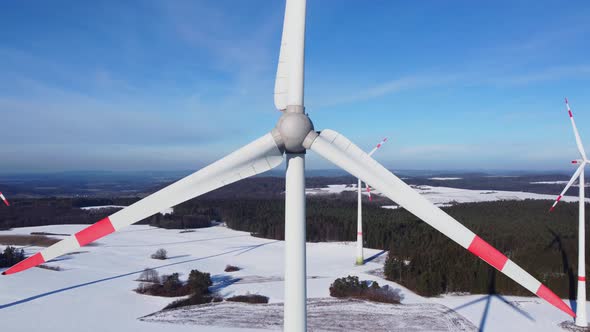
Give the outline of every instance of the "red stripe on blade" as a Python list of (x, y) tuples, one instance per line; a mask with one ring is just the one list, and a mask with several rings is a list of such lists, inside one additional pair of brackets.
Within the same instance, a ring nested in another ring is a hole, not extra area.
[(489, 244), (478, 236), (476, 235), (473, 240), (468, 249), (470, 252), (479, 257), (497, 269), (501, 271), (506, 263), (508, 259), (507, 257)]
[(559, 202), (561, 200), (562, 196), (563, 195), (559, 195), (557, 199), (556, 198), (556, 202)]
[(363, 233), (361, 232), (357, 232), (357, 236), (358, 235), (362, 236)]
[(111, 222), (108, 217), (107, 217), (75, 234), (76, 237), (80, 246), (83, 246), (98, 239), (107, 235), (115, 231), (114, 227), (113, 227)]
[(544, 299), (548, 302), (572, 317), (576, 316), (570, 307), (560, 298), (544, 285), (541, 285), (536, 293), (537, 296)]
[(568, 110), (569, 116), (571, 119), (573, 116), (571, 110)]
[(578, 281), (581, 281), (585, 282), (586, 281), (586, 277), (582, 276), (579, 276), (578, 279)]
[(42, 257), (41, 253), (36, 253), (35, 255), (31, 256), (24, 260), (18, 263), (2, 273), (4, 275), (6, 275), (16, 273), (30, 268), (41, 264), (45, 262), (44, 258)]

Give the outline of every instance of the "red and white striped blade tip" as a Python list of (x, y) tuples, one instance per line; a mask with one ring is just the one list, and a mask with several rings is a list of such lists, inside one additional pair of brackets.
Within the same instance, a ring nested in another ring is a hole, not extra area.
[(6, 206), (10, 206), (9, 202), (7, 200), (3, 194), (2, 193), (1, 191), (0, 193), (0, 199), (2, 199), (2, 200), (5, 204)]
[[(87, 227), (78, 232), (74, 236), (78, 245), (70, 248), (68, 250), (73, 250), (88, 244), (114, 232), (115, 230), (113, 225), (108, 217), (107, 217), (94, 224)], [(2, 273), (3, 275), (7, 275), (23, 271), (46, 262), (46, 260), (41, 251), (18, 263)]]
[(368, 194), (369, 200), (370, 201), (372, 201), (372, 197), (371, 193), (370, 186), (367, 185), (366, 189)]
[(556, 206), (563, 196), (561, 195), (559, 195), (556, 200), (553, 204), (549, 210), (549, 212), (552, 212), (554, 210), (555, 206)]
[(2, 275), (7, 275), (23, 271), (27, 269), (31, 268), (44, 263), (45, 261), (41, 254), (42, 253), (37, 253), (32, 256), (31, 256), (11, 267), (7, 270), (3, 272), (2, 271)]
[[(488, 243), (476, 235), (467, 249), (473, 254), (486, 262), (498, 270), (502, 272), (508, 264), (509, 260), (507, 256), (506, 256)], [(570, 307), (560, 298), (543, 284), (540, 284), (535, 294), (557, 308), (571, 316), (574, 317), (576, 316)]]

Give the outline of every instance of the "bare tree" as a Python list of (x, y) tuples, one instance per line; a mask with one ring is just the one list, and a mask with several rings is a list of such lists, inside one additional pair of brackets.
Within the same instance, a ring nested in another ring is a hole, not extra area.
[(167, 252), (165, 249), (161, 248), (160, 248), (153, 254), (151, 256), (152, 259), (156, 259), (163, 260), (167, 259)]

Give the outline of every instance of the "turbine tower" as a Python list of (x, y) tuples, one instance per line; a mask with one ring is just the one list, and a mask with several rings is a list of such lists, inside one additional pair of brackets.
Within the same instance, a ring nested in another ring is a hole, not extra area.
[[(357, 236), (356, 265), (364, 265), (363, 240), (362, 214), (362, 183), (361, 179), (357, 179), (357, 194), (358, 198), (357, 207)], [(388, 140), (385, 137), (381, 142), (374, 147), (367, 155), (371, 156)], [(366, 188), (369, 195), (369, 200), (373, 200), (370, 191), (370, 187), (365, 183)]]
[(341, 134), (329, 129), (317, 132), (304, 109), (304, 57), (306, 0), (287, 0), (275, 89), (275, 105), (282, 113), (274, 129), (267, 134), (208, 166), (103, 219), (65, 239), (31, 256), (8, 269), (2, 274), (11, 274), (28, 269), (67, 253), (165, 209), (229, 184), (270, 170), (281, 164), (286, 153), (285, 234), (285, 288), (284, 331), (306, 331), (306, 298), (305, 177), (305, 154), (308, 149), (312, 151), (365, 182), (463, 247), (500, 271), (530, 291), (571, 316), (576, 316), (568, 305), (544, 285), (507, 257), (449, 215), (434, 205), (385, 168)]
[(579, 166), (569, 181), (564, 189), (553, 204), (549, 211), (552, 211), (577, 178), (579, 181), (579, 211), (578, 254), (578, 272), (576, 317), (575, 324), (581, 327), (587, 327), (586, 298), (585, 247), (585, 192), (584, 169), (589, 162), (586, 156), (573, 116), (568, 100), (565, 97), (565, 102), (572, 126), (578, 150), (582, 159), (572, 161), (572, 164), (578, 164)]

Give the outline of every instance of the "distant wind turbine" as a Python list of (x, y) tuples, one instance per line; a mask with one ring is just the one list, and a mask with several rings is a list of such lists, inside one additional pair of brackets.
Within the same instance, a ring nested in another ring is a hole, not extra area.
[(586, 298), (585, 247), (585, 192), (584, 169), (590, 163), (586, 156), (579, 133), (577, 129), (571, 109), (566, 97), (565, 102), (572, 126), (578, 150), (582, 159), (573, 160), (571, 164), (578, 164), (578, 167), (564, 189), (553, 204), (549, 211), (552, 211), (574, 182), (578, 179), (579, 183), (579, 208), (578, 255), (578, 275), (576, 309), (576, 314), (575, 325), (582, 327), (587, 327)]
[[(364, 265), (363, 240), (362, 212), (362, 182), (360, 178), (357, 181), (357, 191), (358, 195), (357, 212), (357, 246), (356, 265)], [(367, 155), (371, 156), (388, 140), (385, 137), (381, 142), (374, 147)], [(369, 186), (365, 184), (367, 192), (368, 192), (369, 200), (372, 200), (372, 198)]]

